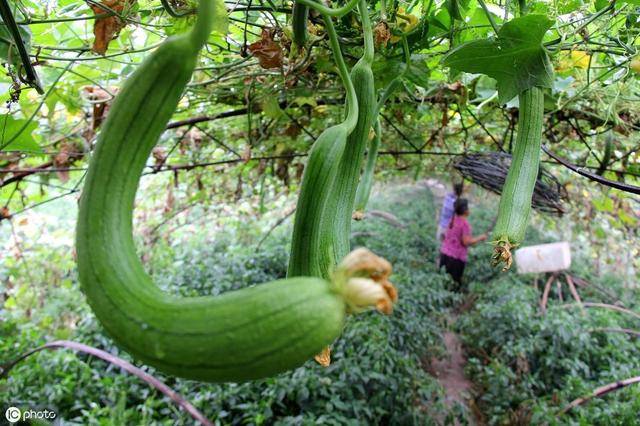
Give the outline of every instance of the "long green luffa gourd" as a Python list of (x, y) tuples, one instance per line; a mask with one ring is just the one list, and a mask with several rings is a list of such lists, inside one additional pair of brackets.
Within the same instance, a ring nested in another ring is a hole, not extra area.
[(335, 266), (335, 258), (332, 242), (336, 237), (333, 222), (336, 218), (330, 215), (330, 205), (335, 209), (335, 198), (340, 195), (335, 190), (342, 159), (349, 134), (355, 129), (358, 121), (359, 106), (355, 91), (342, 56), (336, 32), (330, 17), (324, 16), (325, 25), (339, 72), (347, 91), (347, 116), (344, 122), (326, 129), (316, 140), (311, 150), (302, 181), (294, 223), (290, 258), (288, 272), (288, 277), (311, 276), (328, 278)]
[(299, 46), (304, 46), (306, 42), (307, 38), (307, 24), (308, 18), (309, 8), (301, 3), (294, 0), (292, 11), (292, 27), (293, 41)]
[(349, 135), (340, 166), (335, 188), (335, 196), (326, 217), (336, 217), (327, 226), (334, 226), (333, 253), (333, 261), (334, 265), (349, 252), (350, 246), (351, 223), (364, 155), (369, 140), (370, 132), (378, 115), (378, 110), (376, 102), (374, 76), (371, 68), (374, 60), (374, 49), (373, 30), (370, 20), (366, 0), (359, 0), (358, 7), (362, 24), (364, 43), (364, 53), (351, 71), (350, 77), (353, 82), (359, 107), (358, 122), (353, 132)]
[(524, 238), (530, 212), (533, 193), (538, 175), (544, 114), (544, 90), (536, 86), (522, 91), (519, 96), (519, 119), (517, 135), (511, 165), (505, 181), (500, 200), (497, 220), (493, 235), (493, 240), (496, 244), (493, 264), (504, 263), (504, 269), (508, 269), (512, 262), (511, 250), (522, 242)]
[[(306, 275), (328, 278), (339, 260), (348, 254), (351, 219), (359, 177), (360, 170), (371, 127), (377, 114), (375, 102), (375, 90), (371, 66), (374, 56), (373, 34), (365, 0), (360, 0), (358, 6), (362, 19), (365, 49), (362, 57), (356, 64), (348, 76), (331, 19), (325, 15), (325, 21), (335, 58), (347, 91), (348, 116), (345, 122), (324, 131), (315, 143), (303, 178), (298, 209), (296, 213), (288, 276)], [(327, 180), (322, 193), (309, 189), (319, 187), (314, 183), (317, 173), (324, 168), (329, 171), (323, 175)], [(326, 162), (326, 166), (319, 163)]]
[[(375, 168), (382, 137), (382, 129), (379, 117), (379, 113), (385, 103), (394, 91), (401, 85), (404, 74), (404, 72), (392, 80), (385, 89), (378, 100), (374, 116), (374, 134), (369, 143), (367, 149), (367, 159), (360, 181), (357, 188), (354, 206), (353, 219), (360, 220), (364, 218), (364, 214), (370, 195), (373, 185)], [(406, 45), (406, 38), (404, 38), (405, 43)]]
[(364, 214), (373, 185), (375, 168), (382, 136), (382, 130), (379, 117), (379, 113), (387, 101), (397, 88), (401, 86), (404, 76), (410, 68), (410, 53), (406, 35), (402, 37), (402, 42), (405, 59), (405, 69), (401, 74), (392, 79), (380, 95), (373, 114), (374, 126), (374, 134), (369, 143), (367, 149), (367, 160), (359, 183), (357, 187), (354, 205), (353, 219), (360, 220), (364, 218)]
[[(534, 86), (519, 92), (519, 121), (515, 147), (513, 151), (511, 164), (503, 188), (500, 200), (498, 214), (493, 234), (493, 241), (495, 245), (492, 264), (496, 266), (502, 262), (504, 271), (511, 267), (512, 261), (511, 250), (519, 245), (524, 238), (532, 205), (532, 198), (538, 176), (544, 119), (544, 90), (540, 87)], [(519, 0), (520, 11), (522, 16), (527, 14), (528, 9), (527, 0)]]
[[(168, 39), (129, 77), (116, 98), (98, 140), (89, 168), (80, 203), (76, 239), (78, 268), (82, 288), (96, 316), (116, 342), (135, 357), (163, 371), (177, 376), (208, 381), (240, 381), (268, 376), (299, 366), (335, 339), (341, 332), (349, 299), (358, 305), (352, 289), (318, 278), (297, 278), (282, 280), (213, 297), (178, 298), (161, 292), (144, 271), (135, 250), (132, 234), (132, 210), (140, 176), (149, 155), (174, 111), (194, 69), (199, 50), (207, 40), (213, 15), (213, 2), (201, 2), (197, 25), (191, 34)], [(330, 144), (320, 166), (330, 165), (339, 147)], [(320, 171), (308, 185), (310, 192), (324, 185), (325, 174)], [(348, 127), (334, 130), (345, 141)]]
[[(346, 89), (347, 116), (344, 122), (326, 129), (316, 140), (311, 150), (302, 180), (295, 218), (288, 271), (288, 277), (309, 276), (329, 278), (336, 264), (336, 252), (333, 245), (336, 240), (341, 247), (337, 252), (344, 253), (348, 248), (348, 233), (337, 237), (338, 233), (335, 221), (338, 199), (341, 195), (336, 191), (336, 187), (343, 184), (339, 175), (343, 175), (345, 164), (342, 160), (346, 150), (347, 138), (355, 129), (364, 110), (360, 108), (355, 89), (344, 62), (336, 32), (330, 17), (340, 17), (351, 11), (360, 0), (350, 0), (340, 8), (332, 9), (312, 0), (296, 0), (296, 7), (303, 5), (315, 9), (322, 15), (339, 74)], [(294, 21), (294, 27), (302, 27)], [(298, 11), (297, 18), (302, 15)]]

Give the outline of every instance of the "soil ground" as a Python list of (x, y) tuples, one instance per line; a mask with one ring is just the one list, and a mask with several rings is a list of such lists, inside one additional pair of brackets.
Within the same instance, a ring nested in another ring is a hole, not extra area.
[(446, 390), (447, 397), (447, 401), (453, 403), (458, 402), (466, 406), (466, 399), (469, 395), (473, 384), (467, 379), (464, 373), (464, 368), (467, 362), (463, 352), (461, 343), (458, 334), (452, 331), (446, 331), (443, 336), (443, 340), (446, 352), (445, 358), (439, 359), (433, 359), (430, 364), (430, 371), (440, 382)]

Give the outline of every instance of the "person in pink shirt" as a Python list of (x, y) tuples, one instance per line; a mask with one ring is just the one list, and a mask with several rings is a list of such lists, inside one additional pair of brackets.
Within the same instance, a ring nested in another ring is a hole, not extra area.
[(440, 251), (440, 267), (444, 266), (446, 270), (458, 285), (462, 285), (462, 278), (467, 259), (468, 247), (484, 241), (488, 238), (487, 234), (482, 234), (476, 237), (472, 237), (472, 229), (467, 219), (470, 214), (467, 199), (463, 198), (458, 198), (454, 205), (454, 214), (448, 226)]
[[(453, 185), (453, 192), (447, 193), (444, 197), (436, 234), (436, 242), (441, 245), (449, 225), (454, 215), (454, 205), (456, 200), (462, 195), (463, 189), (463, 183), (461, 182)], [(440, 268), (440, 250), (438, 250), (438, 254), (435, 261), (436, 267)]]
[(463, 190), (463, 183), (457, 183), (453, 185), (453, 191), (446, 194), (444, 198), (437, 229), (436, 236), (436, 242), (441, 243), (444, 238), (447, 229), (454, 215), (454, 205), (456, 200), (461, 197)]

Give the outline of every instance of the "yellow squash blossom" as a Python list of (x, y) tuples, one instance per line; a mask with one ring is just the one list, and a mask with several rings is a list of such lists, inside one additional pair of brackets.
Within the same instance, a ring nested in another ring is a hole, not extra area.
[[(404, 33), (410, 32), (412, 30), (418, 25), (419, 19), (415, 15), (411, 14), (407, 14), (404, 8), (399, 8), (396, 14), (396, 23), (395, 28), (400, 31)], [(396, 43), (400, 41), (400, 37), (391, 35), (390, 40), (392, 43)]]
[(556, 70), (559, 72), (563, 72), (568, 71), (574, 68), (583, 69), (588, 69), (591, 58), (591, 55), (587, 52), (580, 50), (573, 50), (569, 52), (562, 52), (560, 56)]

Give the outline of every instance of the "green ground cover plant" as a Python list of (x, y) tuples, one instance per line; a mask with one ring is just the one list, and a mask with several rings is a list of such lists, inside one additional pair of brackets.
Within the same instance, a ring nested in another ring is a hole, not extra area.
[[(333, 363), (327, 370), (311, 362), (294, 371), (265, 380), (240, 384), (214, 385), (172, 378), (147, 369), (182, 394), (217, 425), (251, 424), (301, 425), (312, 424), (376, 424), (411, 425), (435, 424), (436, 418), (467, 423), (480, 420), (489, 424), (612, 424), (635, 424), (639, 394), (633, 386), (592, 402), (561, 417), (554, 416), (565, 404), (603, 384), (640, 374), (634, 360), (639, 356), (640, 345), (627, 335), (594, 331), (599, 328), (634, 328), (634, 321), (618, 313), (598, 310), (561, 309), (553, 293), (546, 316), (540, 316), (532, 276), (519, 276), (515, 272), (501, 273), (486, 262), (493, 248), (488, 244), (472, 249), (466, 274), (469, 294), (454, 293), (448, 277), (435, 269), (435, 203), (429, 190), (413, 185), (391, 185), (376, 189), (369, 211), (390, 212), (392, 219), (371, 215), (354, 224), (351, 241), (354, 246), (365, 245), (394, 263), (394, 280), (401, 295), (392, 317), (371, 312), (351, 319), (332, 350)], [(16, 406), (50, 407), (71, 424), (160, 424), (189, 423), (189, 416), (144, 383), (99, 360), (67, 351), (49, 351), (33, 356), (16, 367), (0, 387)], [(162, 289), (180, 296), (217, 294), (286, 276), (290, 222), (285, 222), (261, 242), (261, 250), (254, 249), (262, 238), (256, 230), (268, 227), (257, 222), (250, 229), (227, 221), (223, 231), (205, 233), (186, 230), (178, 239), (157, 239), (150, 248), (145, 266)], [(107, 337), (89, 310), (79, 290), (71, 254), (66, 250), (51, 251), (46, 241), (32, 246), (36, 254), (45, 253), (30, 271), (30, 280), (24, 275), (21, 263), (4, 262), (0, 273), (12, 279), (11, 297), (5, 305), (6, 320), (1, 323), (0, 353), (14, 355), (53, 339), (73, 339), (132, 360)], [(474, 384), (471, 408), (445, 405), (442, 386), (423, 369), (426, 359), (447, 356), (440, 340), (450, 321), (450, 313), (463, 305), (470, 307), (455, 324), (468, 357), (466, 372)], [(595, 287), (581, 290), (582, 300), (612, 302), (630, 292), (615, 275), (596, 276), (583, 258), (575, 259), (573, 272), (606, 289), (608, 296)], [(479, 200), (473, 204), (472, 226), (479, 230), (491, 225), (496, 208)], [(549, 238), (531, 227), (526, 237), (529, 242), (547, 242)], [(34, 281), (52, 284), (31, 286)], [(471, 199), (480, 200), (475, 189)], [(196, 217), (207, 213), (197, 209)]]
[[(471, 285), (470, 296), (474, 301), (474, 307), (463, 315), (458, 324), (468, 356), (467, 374), (477, 385), (475, 401), (487, 424), (559, 424), (582, 425), (639, 424), (638, 409), (640, 389), (630, 386), (572, 410), (568, 415), (556, 416), (571, 400), (590, 393), (599, 386), (639, 375), (640, 371), (636, 361), (640, 355), (640, 343), (635, 336), (605, 330), (610, 329), (638, 329), (638, 320), (617, 312), (601, 309), (565, 309), (560, 306), (573, 302), (567, 288), (562, 302), (552, 291), (549, 308), (544, 316), (539, 309), (541, 291), (534, 291), (533, 276), (509, 274), (487, 283), (477, 282)], [(581, 300), (589, 302), (615, 303), (627, 290), (622, 287), (621, 280), (610, 277), (602, 279), (592, 276), (592, 285), (605, 287), (612, 298), (593, 287), (580, 288)], [(579, 276), (588, 275), (579, 263), (570, 271)], [(625, 299), (627, 307), (634, 308), (637, 304), (635, 300)]]

